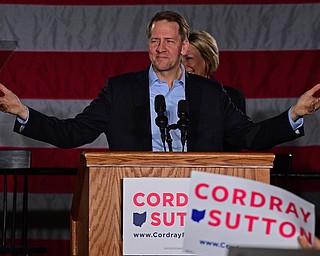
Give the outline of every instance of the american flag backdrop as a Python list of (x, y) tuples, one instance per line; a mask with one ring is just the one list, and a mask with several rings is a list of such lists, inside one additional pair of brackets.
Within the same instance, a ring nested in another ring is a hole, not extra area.
[[(151, 0), (19, 0), (0, 0), (0, 40), (18, 40), (18, 47), (0, 74), (0, 81), (21, 98), (22, 102), (42, 112), (63, 118), (72, 117), (79, 112), (98, 94), (108, 77), (145, 68), (149, 65), (145, 29), (150, 18), (158, 11), (173, 10), (183, 14), (192, 29), (206, 30), (216, 38), (220, 49), (220, 65), (215, 76), (222, 83), (242, 90), (246, 98), (247, 113), (254, 120), (258, 121), (275, 115), (288, 109), (301, 94), (320, 81), (320, 24), (319, 20), (320, 8), (320, 1), (310, 0), (176, 0), (169, 1)], [(32, 150), (32, 166), (36, 168), (77, 168), (79, 164), (80, 152), (84, 150), (104, 150), (109, 148), (106, 139), (102, 134), (94, 143), (77, 149), (59, 149), (44, 143), (29, 139), (12, 132), (15, 117), (0, 113), (0, 148), (27, 148)], [(270, 150), (275, 153), (291, 153), (293, 157), (293, 171), (320, 173), (320, 131), (320, 113), (305, 118), (305, 136), (297, 140), (283, 144)], [(36, 209), (69, 210), (76, 177), (35, 177), (36, 181), (30, 184), (31, 193), (29, 207)], [(57, 228), (57, 230), (40, 230), (32, 232), (29, 237), (51, 243), (49, 253), (53, 255), (68, 255), (69, 229)], [(59, 247), (59, 254), (54, 250)]]

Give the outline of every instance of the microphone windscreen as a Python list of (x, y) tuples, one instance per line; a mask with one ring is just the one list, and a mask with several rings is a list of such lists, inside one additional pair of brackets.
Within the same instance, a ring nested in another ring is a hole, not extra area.
[(181, 112), (182, 113), (188, 114), (189, 110), (188, 104), (186, 100), (180, 100), (178, 103), (178, 116)]
[(156, 96), (155, 99), (155, 110), (157, 114), (160, 111), (165, 111), (166, 107), (165, 99), (163, 95), (160, 94)]

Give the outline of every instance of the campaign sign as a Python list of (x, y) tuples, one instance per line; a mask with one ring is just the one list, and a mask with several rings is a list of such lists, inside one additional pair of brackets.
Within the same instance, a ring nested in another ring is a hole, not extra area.
[(252, 247), (275, 248), (291, 248), (295, 249), (299, 248), (297, 237), (300, 235), (305, 235), (311, 244), (314, 236), (315, 222), (315, 214), (314, 205), (291, 193), (278, 187), (263, 183), (247, 179), (223, 175), (193, 171), (191, 175), (189, 199), (185, 229), (184, 243), (183, 248), (185, 252), (192, 253), (199, 255), (208, 255), (223, 256), (228, 255), (228, 249), (232, 247)]
[(188, 202), (189, 182), (190, 178), (124, 178), (123, 184), (123, 255), (191, 255), (182, 251), (183, 239), (185, 235), (184, 230), (186, 215), (186, 207)]

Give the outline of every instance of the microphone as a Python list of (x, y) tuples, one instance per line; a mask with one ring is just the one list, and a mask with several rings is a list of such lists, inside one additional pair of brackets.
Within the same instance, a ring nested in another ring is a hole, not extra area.
[(188, 117), (189, 113), (189, 109), (188, 104), (186, 100), (180, 100), (178, 103), (178, 115), (179, 121), (178, 119), (177, 125), (180, 131), (181, 131), (181, 135), (182, 151), (183, 153), (187, 136), (187, 132), (189, 124), (189, 120)]
[(161, 134), (161, 139), (163, 143), (164, 147), (164, 151), (166, 151), (165, 143), (166, 135), (166, 130), (168, 123), (168, 119), (166, 115), (165, 117), (166, 106), (165, 99), (163, 95), (160, 94), (155, 97), (155, 110), (157, 114), (157, 117), (155, 118), (155, 122), (158, 127), (159, 127)]

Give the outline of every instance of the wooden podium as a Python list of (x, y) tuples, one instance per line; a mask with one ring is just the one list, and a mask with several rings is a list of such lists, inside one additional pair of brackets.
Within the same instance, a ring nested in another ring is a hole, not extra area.
[(79, 170), (77, 182), (72, 204), (71, 215), (71, 255), (90, 256), (106, 255), (107, 256), (118, 256), (122, 255), (121, 225), (122, 219), (121, 209), (122, 207), (122, 178), (164, 177), (177, 178), (189, 177), (192, 170), (229, 175), (246, 178), (267, 183), (269, 183), (270, 177), (270, 169), (273, 165), (274, 155), (270, 153), (197, 153), (189, 152), (183, 153), (173, 152), (86, 152), (81, 155), (81, 165)]

